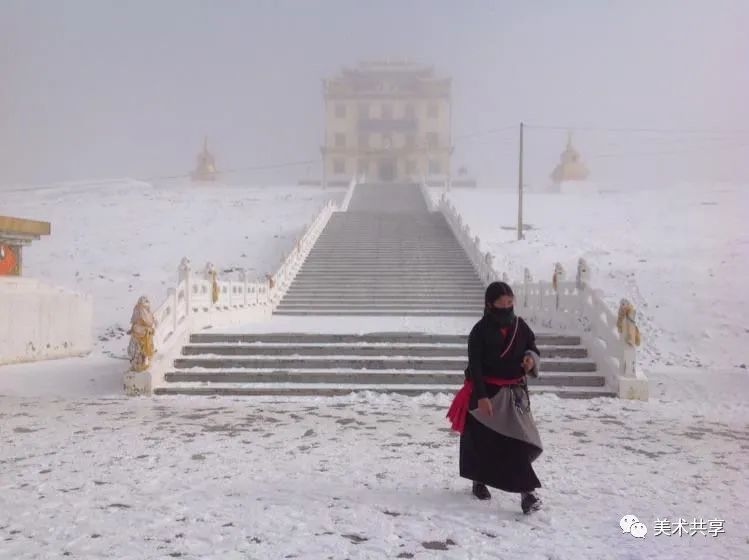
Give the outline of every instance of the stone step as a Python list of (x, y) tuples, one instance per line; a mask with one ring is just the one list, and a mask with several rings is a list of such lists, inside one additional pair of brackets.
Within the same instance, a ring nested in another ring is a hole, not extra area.
[(453, 248), (446, 246), (442, 246), (431, 248), (420, 246), (399, 246), (387, 247), (379, 245), (363, 246), (355, 246), (349, 243), (343, 243), (329, 247), (319, 246), (308, 255), (317, 258), (322, 256), (337, 257), (351, 259), (362, 259), (372, 257), (388, 258), (411, 257), (437, 258), (442, 257), (467, 259), (465, 252), (459, 247)]
[[(465, 347), (468, 338), (467, 334), (444, 334), (413, 332), (377, 332), (361, 334), (338, 333), (334, 334), (312, 333), (210, 333), (205, 332), (192, 334), (190, 338), (190, 343), (261, 344), (459, 344)], [(564, 335), (538, 332), (536, 336), (536, 343), (541, 346), (581, 346), (581, 338), (576, 335)]]
[(406, 232), (401, 229), (390, 226), (386, 226), (382, 228), (397, 230), (387, 234), (382, 230), (378, 231), (362, 229), (345, 231), (324, 230), (317, 238), (326, 243), (341, 244), (349, 242), (360, 244), (401, 246), (406, 245), (413, 246), (434, 247), (438, 248), (443, 246), (450, 247), (460, 247), (459, 243), (450, 230), (444, 231), (432, 229), (423, 229)]
[[(337, 369), (379, 370), (452, 371), (463, 371), (466, 365), (466, 359), (398, 357), (393, 358), (371, 357), (347, 357), (343, 358), (329, 357), (287, 357), (283, 356), (265, 357), (246, 356), (242, 357), (198, 357), (177, 358), (174, 362), (174, 367), (178, 369), (200, 368), (210, 370), (239, 368), (244, 369)], [(547, 359), (541, 362), (540, 372), (596, 372), (596, 362), (584, 360)]]
[(420, 278), (425, 275), (436, 275), (448, 279), (463, 279), (468, 278), (480, 280), (473, 267), (449, 267), (438, 265), (434, 265), (419, 267), (412, 267), (406, 264), (395, 265), (379, 264), (371, 264), (366, 266), (356, 267), (320, 265), (306, 266), (301, 267), (299, 274), (318, 275), (329, 275), (333, 274), (340, 275), (356, 276), (376, 274), (381, 276), (406, 277)]
[(283, 299), (282, 303), (303, 302), (308, 302), (312, 299), (323, 303), (332, 302), (349, 301), (358, 303), (370, 301), (413, 302), (434, 302), (444, 301), (469, 303), (481, 306), (483, 301), (483, 295), (478, 293), (469, 295), (467, 290), (456, 291), (452, 289), (435, 292), (410, 292), (399, 290), (380, 290), (364, 289), (360, 290), (352, 289), (344, 292), (332, 289), (318, 289), (296, 288), (292, 286)]
[[(188, 344), (182, 348), (182, 355), (189, 356), (201, 355), (236, 356), (322, 356), (330, 357), (341, 356), (405, 356), (428, 357), (448, 357), (465, 358), (467, 349), (465, 344), (439, 345), (414, 345), (404, 344), (358, 345), (334, 344), (304, 345), (303, 343), (278, 345), (270, 344), (232, 344), (219, 343), (215, 344)], [(544, 360), (550, 358), (585, 358), (589, 355), (586, 348), (577, 346), (538, 345)]]
[(396, 270), (400, 270), (421, 271), (426, 270), (431, 271), (436, 270), (476, 273), (471, 263), (467, 261), (463, 262), (455, 261), (451, 262), (445, 261), (410, 261), (406, 260), (396, 261), (379, 261), (376, 259), (354, 263), (339, 259), (332, 259), (326, 262), (319, 259), (308, 259), (302, 266), (302, 270), (333, 270), (345, 272), (357, 272), (373, 270), (380, 270), (386, 267), (397, 267)]
[(369, 273), (341, 273), (329, 272), (323, 273), (307, 272), (301, 271), (294, 281), (300, 284), (307, 283), (325, 283), (331, 282), (361, 285), (383, 284), (395, 287), (404, 287), (414, 283), (431, 283), (432, 279), (439, 276), (444, 280), (439, 284), (446, 287), (477, 287), (482, 286), (477, 276), (465, 275), (450, 275), (449, 279), (443, 275), (441, 271), (437, 270), (418, 274), (402, 274), (379, 271), (373, 271)]
[[(468, 288), (485, 292), (485, 287), (478, 278), (472, 279), (437, 277), (422, 276), (414, 278), (412, 282), (399, 282), (397, 278), (385, 278), (381, 280), (373, 277), (365, 277), (356, 282), (355, 287), (368, 288), (384, 287), (403, 289), (410, 289), (417, 292), (434, 287), (445, 289)], [(351, 282), (340, 276), (334, 276), (329, 279), (322, 279), (312, 276), (308, 278), (300, 275), (295, 278), (294, 283), (298, 285), (305, 284), (316, 287), (333, 287), (341, 289), (345, 289), (352, 286)]]
[[(300, 371), (278, 370), (256, 371), (223, 370), (207, 372), (173, 371), (165, 374), (165, 381), (170, 382), (251, 383), (270, 383), (381, 384), (394, 385), (398, 384), (443, 385), (460, 386), (463, 382), (465, 375), (461, 372), (430, 372), (426, 373), (412, 372), (368, 371)], [(528, 379), (529, 386), (584, 387), (604, 387), (606, 378), (598, 373), (572, 374), (561, 372), (548, 372), (536, 379)]]
[[(389, 226), (383, 226), (382, 230), (366, 230), (362, 229), (345, 231), (344, 230), (334, 231), (325, 229), (317, 239), (327, 243), (339, 244), (349, 242), (360, 244), (379, 245), (433, 247), (438, 248), (443, 246), (460, 247), (459, 243), (450, 230), (440, 231), (433, 228), (423, 229), (406, 232), (400, 228)], [(396, 230), (391, 233), (387, 233), (387, 229)]]
[(323, 299), (339, 301), (343, 297), (365, 300), (369, 301), (371, 297), (386, 297), (390, 299), (407, 302), (412, 301), (432, 301), (437, 300), (483, 302), (484, 290), (476, 287), (456, 286), (419, 286), (401, 285), (396, 283), (380, 284), (376, 286), (370, 285), (362, 285), (349, 283), (343, 287), (340, 282), (335, 286), (324, 284), (302, 286), (301, 281), (298, 285), (294, 282), (286, 293), (286, 297), (307, 297), (312, 296)]
[[(378, 243), (356, 244), (365, 246), (372, 254), (385, 256), (390, 255), (396, 255), (402, 253), (414, 254), (435, 255), (465, 256), (465, 252), (457, 243), (453, 244), (441, 244), (430, 246), (419, 244), (412, 245), (406, 244), (384, 244)], [(309, 254), (338, 254), (350, 257), (361, 257), (362, 253), (350, 246), (353, 242), (349, 243), (344, 240), (339, 243), (331, 243), (326, 247), (325, 243), (316, 244)]]
[[(237, 384), (209, 383), (175, 383), (154, 389), (156, 395), (185, 395), (258, 396), (300, 397), (305, 396), (344, 396), (358, 392), (367, 392), (415, 396), (427, 393), (442, 393), (453, 396), (460, 387), (455, 385), (364, 385), (280, 383)], [(579, 398), (616, 397), (615, 393), (604, 387), (569, 387), (535, 386), (530, 388), (530, 393), (551, 393), (563, 398)]]
[(339, 304), (343, 302), (357, 304), (366, 304), (375, 301), (381, 303), (386, 301), (393, 303), (408, 303), (425, 305), (454, 304), (468, 304), (482, 308), (483, 300), (480, 296), (470, 297), (454, 297), (454, 298), (434, 296), (420, 297), (399, 296), (395, 295), (376, 295), (369, 293), (361, 295), (343, 295), (339, 294), (325, 295), (321, 295), (318, 293), (311, 293), (308, 295), (286, 295), (281, 302), (284, 304), (305, 304), (313, 302), (316, 304), (324, 305), (333, 304)]
[(377, 274), (382, 276), (407, 277), (419, 278), (428, 275), (438, 274), (448, 280), (461, 280), (468, 278), (479, 281), (479, 278), (473, 267), (444, 267), (436, 265), (424, 267), (411, 267), (406, 265), (402, 268), (384, 265), (378, 266), (370, 265), (366, 267), (356, 268), (341, 266), (304, 266), (300, 269), (299, 274), (305, 273), (309, 275), (329, 275), (333, 274), (340, 275), (357, 276), (371, 274)]
[(360, 239), (350, 235), (341, 235), (334, 238), (323, 235), (317, 238), (315, 245), (318, 249), (325, 246), (339, 248), (350, 246), (363, 246), (375, 249), (385, 250), (412, 249), (416, 250), (433, 251), (457, 250), (461, 248), (459, 243), (455, 238), (439, 240), (429, 239), (420, 240), (413, 237), (407, 240), (400, 238), (387, 239), (382, 237), (364, 238)]
[(425, 269), (432, 270), (436, 268), (443, 270), (471, 271), (475, 274), (475, 270), (472, 264), (467, 261), (448, 261), (426, 260), (419, 261), (415, 259), (387, 260), (372, 259), (359, 262), (351, 262), (344, 259), (335, 259), (325, 260), (312, 258), (305, 261), (302, 268), (309, 269), (321, 269), (325, 270), (330, 269), (341, 269), (358, 271), (363, 270), (380, 269), (383, 267), (391, 267), (400, 270), (421, 270)]
[(327, 292), (333, 294), (373, 293), (399, 295), (407, 298), (422, 296), (472, 297), (476, 296), (484, 299), (485, 287), (481, 282), (455, 284), (437, 279), (426, 281), (426, 280), (404, 284), (390, 280), (390, 281), (361, 280), (354, 283), (339, 280), (326, 282), (312, 281), (297, 277), (289, 287), (289, 291), (303, 288), (307, 292), (314, 291)]
[(392, 302), (385, 300), (378, 300), (374, 298), (371, 301), (363, 303), (351, 302), (344, 300), (336, 304), (327, 304), (311, 301), (304, 303), (289, 303), (282, 301), (276, 309), (278, 311), (301, 310), (374, 310), (380, 311), (393, 310), (430, 310), (463, 311), (471, 312), (477, 315), (481, 313), (483, 307), (480, 303), (435, 303), (430, 306), (420, 303), (404, 303)]
[(323, 253), (327, 251), (333, 253), (339, 253), (354, 257), (361, 256), (364, 251), (386, 255), (411, 254), (445, 255), (454, 256), (460, 256), (462, 249), (458, 244), (442, 243), (435, 245), (413, 244), (358, 243), (354, 241), (342, 241), (338, 243), (323, 243), (316, 245), (313, 251)]
[(478, 299), (483, 300), (483, 293), (477, 293), (480, 286), (447, 284), (430, 285), (422, 284), (413, 284), (393, 282), (384, 282), (375, 283), (363, 281), (356, 281), (337, 279), (326, 282), (322, 281), (311, 281), (301, 278), (291, 284), (290, 291), (300, 291), (322, 295), (328, 293), (336, 293), (342, 296), (357, 292), (382, 296), (390, 294), (399, 295), (435, 294), (446, 295), (463, 295), (468, 294), (475, 295)]
[(475, 310), (474, 312), (460, 311), (420, 311), (403, 309), (396, 311), (386, 311), (368, 310), (364, 311), (352, 310), (327, 310), (309, 311), (283, 310), (274, 312), (273, 315), (284, 316), (345, 316), (368, 317), (451, 317), (472, 317), (476, 315)]

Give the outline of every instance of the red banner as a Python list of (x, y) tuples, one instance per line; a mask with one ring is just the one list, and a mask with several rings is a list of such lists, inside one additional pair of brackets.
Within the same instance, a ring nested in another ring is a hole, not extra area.
[(20, 257), (19, 259), (20, 248), (12, 246), (0, 244), (0, 276), (15, 275), (20, 275), (19, 265)]

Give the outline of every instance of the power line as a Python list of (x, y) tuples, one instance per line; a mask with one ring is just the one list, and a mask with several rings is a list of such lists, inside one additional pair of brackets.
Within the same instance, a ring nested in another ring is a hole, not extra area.
[(583, 127), (570, 125), (568, 126), (546, 125), (541, 124), (537, 125), (527, 125), (527, 128), (539, 130), (569, 131), (606, 132), (637, 133), (666, 134), (704, 134), (727, 135), (749, 135), (749, 130), (745, 129), (735, 129), (731, 130), (721, 129), (668, 129), (646, 128), (627, 128), (605, 127)]
[(591, 156), (587, 159), (599, 159), (636, 156), (650, 156), (673, 155), (703, 153), (714, 153), (718, 151), (725, 152), (723, 151), (739, 148), (744, 148), (749, 149), (749, 143), (741, 143), (732, 145), (713, 147), (710, 149), (706, 149), (705, 147), (695, 148), (688, 150), (665, 151), (645, 152), (632, 152), (601, 154)]
[(457, 135), (454, 137), (456, 140), (467, 139), (478, 137), (504, 133), (505, 132), (517, 130), (517, 125), (511, 125), (507, 126), (494, 129), (491, 129), (464, 134)]

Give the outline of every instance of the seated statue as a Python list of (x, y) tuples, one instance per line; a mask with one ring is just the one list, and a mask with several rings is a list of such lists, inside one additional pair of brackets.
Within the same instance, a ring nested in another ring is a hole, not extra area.
[(145, 371), (150, 365), (150, 361), (155, 353), (154, 342), (154, 335), (156, 322), (150, 308), (150, 303), (147, 297), (141, 296), (134, 308), (131, 320), (131, 327), (128, 333), (131, 337), (128, 349), (128, 355), (131, 365), (131, 370), (137, 372)]

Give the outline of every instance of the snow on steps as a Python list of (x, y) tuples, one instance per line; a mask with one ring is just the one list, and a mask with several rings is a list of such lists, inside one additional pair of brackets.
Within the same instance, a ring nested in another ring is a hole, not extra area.
[[(327, 384), (315, 383), (311, 384), (297, 383), (172, 383), (154, 390), (156, 395), (190, 395), (203, 396), (210, 395), (233, 396), (343, 396), (358, 392), (391, 393), (412, 396), (428, 393), (437, 393), (454, 394), (459, 387), (455, 385), (420, 385), (398, 384), (389, 385), (379, 384), (365, 385)], [(530, 393), (553, 393), (562, 398), (580, 398), (615, 397), (614, 393), (601, 387), (557, 387), (535, 386), (530, 388)]]
[[(234, 395), (307, 395), (330, 396), (362, 391), (391, 392), (408, 395), (439, 392), (453, 393), (461, 386), (466, 362), (466, 336), (401, 332), (403, 333), (337, 334), (275, 333), (265, 334), (231, 334), (205, 333), (193, 335), (175, 363), (175, 369), (165, 374), (165, 385), (156, 389), (155, 394)], [(605, 385), (605, 377), (599, 373), (577, 336), (539, 334), (537, 340), (544, 359), (540, 378), (528, 380), (533, 392), (552, 392), (564, 397), (584, 398), (614, 395)]]

